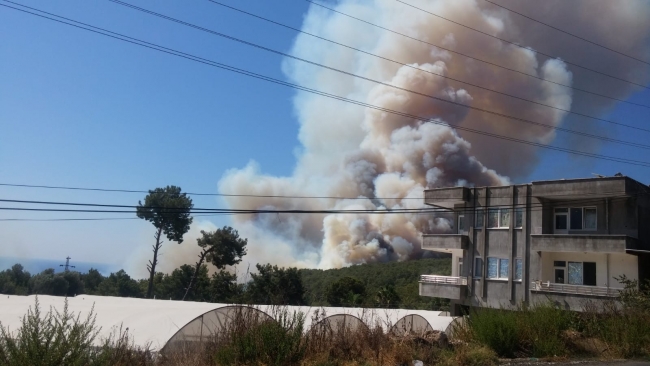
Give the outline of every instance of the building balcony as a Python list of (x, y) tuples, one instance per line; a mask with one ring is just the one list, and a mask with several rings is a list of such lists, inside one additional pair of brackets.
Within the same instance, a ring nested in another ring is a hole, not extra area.
[(423, 296), (443, 298), (455, 300), (461, 300), (465, 298), (467, 287), (467, 278), (465, 277), (442, 276), (432, 275), (421, 275), (419, 283), (419, 295)]
[(542, 252), (578, 252), (601, 253), (626, 253), (627, 250), (632, 250), (637, 249), (637, 239), (623, 235), (599, 235), (577, 234), (538, 234), (536, 235), (531, 235), (531, 250)]
[(531, 289), (532, 291), (541, 292), (562, 294), (571, 295), (580, 295), (606, 297), (615, 297), (619, 296), (621, 289), (606, 287), (595, 286), (577, 285), (573, 285), (557, 283), (534, 281), (536, 282), (532, 282)]
[(428, 205), (449, 209), (453, 209), (455, 204), (461, 204), (469, 201), (470, 197), (470, 190), (466, 187), (456, 187), (452, 188), (429, 189), (424, 191), (424, 203)]
[(469, 239), (468, 235), (458, 234), (423, 234), (422, 249), (436, 251), (444, 251), (448, 252), (454, 250), (467, 250), (469, 243)]

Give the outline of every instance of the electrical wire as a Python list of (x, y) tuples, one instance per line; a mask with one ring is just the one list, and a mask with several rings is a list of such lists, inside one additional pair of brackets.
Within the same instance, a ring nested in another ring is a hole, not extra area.
[(345, 13), (312, 0), (303, 0), (320, 7), (350, 18), (378, 28), (430, 46), (456, 54), (471, 59), (493, 66), (541, 80), (546, 82), (565, 87), (570, 89), (608, 99), (617, 101), (623, 103), (646, 108), (650, 108), (650, 105), (637, 103), (617, 98), (580, 88), (546, 79), (536, 75), (527, 73), (526, 72), (511, 68), (488, 61), (463, 53), (437, 45), (432, 43), (379, 25), (351, 15)]
[[(334, 44), (371, 56), (406, 67), (464, 84), (498, 94), (553, 109), (583, 117), (633, 129), (650, 132), (650, 129), (647, 129), (631, 125), (593, 116), (568, 109), (564, 109), (540, 102), (488, 88), (469, 82), (465, 81), (424, 69), (410, 64), (404, 63), (354, 47), (305, 31), (264, 17), (256, 14), (251, 13), (223, 3), (213, 0), (207, 0), (207, 1), (226, 8), (291, 30)], [(109, 0), (117, 3), (117, 1)]]
[[(560, 59), (560, 57), (551, 55), (511, 41), (493, 35), (489, 33), (469, 26), (434, 13), (425, 9), (416, 6), (402, 0), (394, 0), (403, 4), (426, 13), (445, 20), (452, 23), (474, 31), (505, 43), (510, 44), (523, 49), (537, 53), (552, 59)], [(640, 87), (644, 89), (649, 89), (650, 87), (603, 72), (562, 59), (565, 63), (591, 72)]]
[[(504, 208), (527, 209), (533, 210), (538, 209), (542, 211), (549, 209), (549, 204), (541, 203), (525, 203), (508, 203), (499, 205), (453, 208), (422, 208), (416, 209), (398, 208), (356, 209), (343, 210), (339, 209), (317, 210), (293, 209), (284, 210), (274, 209), (216, 209), (169, 207), (163, 207), (162, 214), (185, 213), (214, 214), (260, 214), (264, 213), (279, 214), (285, 213), (296, 214), (419, 214), (448, 213), (453, 212), (458, 213), (467, 212), (474, 213), (479, 210)], [(133, 214), (137, 213), (138, 206), (63, 202), (15, 200), (0, 199), (0, 202), (13, 203), (46, 205), (114, 208), (131, 208), (136, 210), (104, 210), (41, 208), (9, 207), (0, 207), (0, 211), (4, 210), (13, 211), (60, 212), (99, 213), (126, 213)], [(636, 194), (610, 197), (586, 198), (581, 198), (558, 201), (562, 205), (573, 205), (577, 204), (584, 205), (602, 204), (603, 200), (608, 199), (612, 201), (626, 200), (630, 198), (648, 195), (647, 191)]]
[[(86, 30), (112, 38), (172, 55), (251, 77), (319, 95), (373, 109), (417, 120), (424, 121), (448, 127), (452, 125), (437, 120), (398, 111), (347, 98), (273, 78), (203, 58), (134, 38), (75, 21), (75, 24), (59, 19), (53, 18), (4, 4), (0, 4), (1, 6), (78, 28)], [(453, 125), (456, 129), (513, 142), (521, 143), (546, 149), (568, 153), (576, 155), (646, 167), (650, 167), (650, 163), (638, 160), (602, 155), (564, 148), (510, 137), (461, 126)], [(53, 15), (60, 18), (64, 18), (57, 15)], [(35, 9), (40, 12), (47, 13), (42, 11)]]
[(403, 91), (453, 105), (468, 109), (476, 110), (480, 112), (498, 116), (516, 121), (530, 124), (553, 130), (555, 130), (604, 141), (650, 150), (650, 146), (644, 144), (627, 141), (570, 129), (551, 125), (485, 109), (461, 103), (408, 89), (340, 69), (299, 57), (235, 37), (184, 21), (118, 0), (107, 0), (116, 4), (126, 7), (192, 28), (223, 38), (272, 53), (326, 69), (346, 75), (375, 83), (380, 85), (394, 88)]
[(642, 59), (626, 54), (622, 52), (585, 38), (569, 32), (544, 22), (540, 21), (522, 13), (509, 8), (489, 0), (484, 0), (487, 2), (501, 8), (543, 25), (550, 28), (555, 30), (566, 34), (578, 39), (589, 43), (610, 51), (645, 64), (650, 66), (650, 63)]
[[(333, 196), (303, 196), (281, 195), (266, 195), (244, 194), (203, 193), (184, 192), (183, 193), (190, 196), (244, 197), (253, 198), (277, 198), (300, 199), (325, 199), (348, 200), (423, 200), (423, 197), (371, 197), (357, 196), (353, 197)], [(90, 191), (124, 193), (141, 193), (148, 194), (153, 191), (147, 190), (113, 189), (99, 188), (73, 187), (61, 186), (39, 185), (0, 183), (0, 186), (23, 188), (54, 189), (62, 190), (85, 191)], [(608, 192), (584, 193), (581, 195), (590, 195), (597, 196), (605, 194), (607, 195), (616, 194), (625, 194), (625, 191), (606, 191)], [(544, 197), (551, 197), (555, 198), (575, 195), (572, 193), (555, 193), (546, 195)], [(500, 196), (502, 195), (489, 195), (493, 198), (501, 198), (510, 197), (510, 195)], [(425, 192), (430, 190), (445, 189), (443, 186), (442, 188), (425, 189)], [(468, 189), (480, 189), (486, 187), (472, 187)], [(488, 188), (505, 187), (503, 186), (492, 186)], [(600, 179), (598, 178), (590, 178), (593, 179)]]

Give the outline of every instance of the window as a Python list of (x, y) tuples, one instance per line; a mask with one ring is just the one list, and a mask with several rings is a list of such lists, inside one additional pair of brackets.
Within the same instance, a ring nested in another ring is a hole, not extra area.
[(521, 258), (517, 258), (516, 260), (515, 258), (515, 269), (514, 280), (522, 281), (523, 262)]
[(569, 230), (597, 230), (597, 209), (594, 207), (574, 207), (570, 208), (555, 208), (555, 233), (565, 233)]
[(596, 230), (597, 228), (597, 212), (596, 208), (591, 207), (593, 208), (584, 208), (584, 229), (587, 230)]
[(499, 217), (499, 210), (497, 209), (489, 209), (488, 212), (488, 228), (495, 228), (499, 227), (499, 221), (498, 223)]
[(568, 283), (574, 285), (583, 285), (596, 286), (596, 262), (568, 262)]
[(458, 232), (459, 234), (467, 232), (465, 216), (464, 214), (459, 214), (458, 217)]
[(506, 228), (510, 226), (510, 209), (506, 209), (502, 208), (500, 210), (500, 220), (499, 227), (506, 227)]
[(510, 209), (506, 208), (493, 208), (488, 210), (488, 228), (508, 228), (510, 225)]
[(582, 230), (583, 226), (583, 212), (582, 208), (570, 208), (569, 212), (570, 214), (570, 229), (573, 230)]
[(476, 214), (475, 227), (478, 228), (482, 228), (484, 223), (484, 210), (482, 209), (477, 209)]
[(519, 208), (515, 209), (515, 228), (522, 228), (523, 224), (523, 208)]
[(508, 278), (509, 264), (509, 260), (507, 259), (500, 259), (499, 262), (499, 278)]
[(487, 257), (487, 278), (492, 279), (508, 279), (509, 264), (509, 260), (501, 258)]
[(475, 258), (474, 263), (473, 273), (473, 277), (481, 277), (482, 273), (482, 259), (480, 258)]

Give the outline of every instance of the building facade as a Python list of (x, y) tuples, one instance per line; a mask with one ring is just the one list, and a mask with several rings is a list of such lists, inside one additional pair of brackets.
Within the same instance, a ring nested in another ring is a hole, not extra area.
[(621, 175), (610, 177), (533, 182), (528, 184), (474, 188), (466, 187), (440, 188), (425, 191), (425, 204), (437, 208), (452, 221), (452, 234), (423, 234), (422, 248), (426, 250), (450, 253), (452, 257), (452, 276), (425, 275), (420, 277), (419, 295), (451, 299), (451, 313), (458, 313), (462, 307), (485, 307), (515, 309), (524, 303), (531, 304), (551, 301), (564, 308), (581, 311), (588, 300), (596, 302), (615, 298), (624, 286), (616, 279), (623, 275), (632, 280), (650, 279), (650, 187)]

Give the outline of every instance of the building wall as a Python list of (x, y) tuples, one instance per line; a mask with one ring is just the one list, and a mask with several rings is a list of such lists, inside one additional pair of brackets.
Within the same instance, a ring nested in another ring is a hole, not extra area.
[[(630, 279), (650, 278), (650, 270), (639, 266), (639, 256), (648, 259), (648, 255), (615, 254), (530, 252), (530, 234), (554, 234), (554, 207), (597, 207), (597, 230), (569, 231), (569, 234), (618, 234), (643, 239), (643, 244), (650, 249), (650, 189), (628, 178), (603, 178), (546, 182), (540, 182), (524, 185), (472, 188), (463, 193), (464, 203), (454, 205), (453, 227), (457, 228), (459, 211), (464, 214), (469, 241), (467, 251), (452, 254), (452, 275), (469, 277), (466, 299), (457, 302), (464, 305), (514, 308), (523, 301), (531, 300), (530, 285), (533, 280), (553, 281), (553, 260), (597, 262), (597, 286), (621, 287), (612, 277), (624, 274)], [(510, 265), (509, 279), (486, 279), (488, 257), (508, 258)], [(488, 209), (496, 207), (511, 208), (511, 220), (508, 228), (488, 228)], [(514, 229), (515, 207), (525, 207), (522, 229)], [(523, 259), (523, 281), (514, 281), (515, 258)], [(483, 209), (483, 228), (475, 228), (476, 209)], [(481, 273), (474, 273), (475, 260), (478, 256), (483, 261)], [(457, 271), (459, 256), (463, 256), (463, 273)], [(638, 198), (631, 193), (632, 189), (646, 193)], [(619, 198), (626, 193), (629, 198)], [(607, 272), (609, 262), (609, 277)]]

